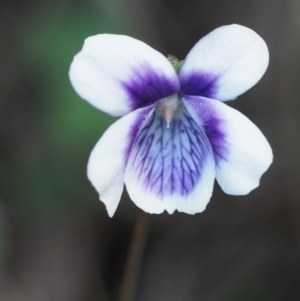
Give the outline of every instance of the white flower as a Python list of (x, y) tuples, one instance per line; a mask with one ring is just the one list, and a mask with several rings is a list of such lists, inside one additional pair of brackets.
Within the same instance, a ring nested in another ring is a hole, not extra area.
[(110, 217), (114, 214), (120, 200), (125, 182), (131, 200), (143, 210), (150, 213), (160, 213), (165, 210), (172, 214), (175, 210), (192, 214), (203, 211), (211, 198), (215, 177), (224, 192), (234, 195), (245, 195), (258, 186), (261, 175), (267, 170), (272, 161), (272, 151), (266, 139), (257, 127), (242, 114), (223, 103), (240, 95), (257, 83), (264, 73), (268, 64), (268, 50), (264, 41), (252, 30), (239, 25), (231, 25), (217, 28), (199, 41), (190, 51), (178, 73), (163, 55), (142, 42), (126, 36), (103, 34), (87, 38), (82, 50), (75, 56), (70, 69), (70, 78), (73, 86), (80, 96), (102, 111), (114, 116), (123, 116), (106, 131), (93, 150), (88, 163), (88, 177), (104, 202)]

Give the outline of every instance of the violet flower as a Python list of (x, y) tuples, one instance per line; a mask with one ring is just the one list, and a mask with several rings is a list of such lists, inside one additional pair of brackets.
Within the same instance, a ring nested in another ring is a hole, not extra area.
[(161, 54), (141, 41), (122, 35), (101, 34), (87, 38), (82, 50), (75, 56), (70, 69), (70, 78), (73, 86), (79, 95), (97, 108), (113, 116), (123, 116), (106, 131), (93, 150), (88, 163), (88, 177), (106, 206), (109, 216), (113, 216), (120, 200), (125, 182), (130, 197), (137, 206), (149, 213), (160, 213), (165, 210), (171, 214), (176, 210), (192, 214), (203, 211), (211, 197), (215, 178), (225, 193), (236, 195), (245, 195), (258, 186), (260, 178), (272, 163), (272, 151), (266, 139), (257, 127), (245, 116), (223, 102), (234, 99), (257, 83), (264, 73), (268, 65), (268, 50), (264, 41), (251, 29), (238, 25), (231, 25), (218, 28), (204, 37), (194, 46), (185, 59), (182, 65), (177, 61), (170, 61)]

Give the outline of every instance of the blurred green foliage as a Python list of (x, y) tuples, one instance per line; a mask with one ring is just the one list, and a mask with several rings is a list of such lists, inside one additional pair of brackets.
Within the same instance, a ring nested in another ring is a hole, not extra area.
[(80, 99), (71, 86), (68, 76), (69, 67), (74, 55), (80, 50), (86, 37), (99, 33), (116, 31), (119, 25), (100, 9), (90, 4), (71, 7), (56, 7), (49, 8), (42, 7), (28, 13), (25, 26), (20, 27), (17, 42), (26, 67), (32, 77), (36, 80), (38, 93), (37, 114), (38, 124), (41, 128), (44, 151), (41, 157), (30, 160), (20, 160), (17, 172), (21, 198), (23, 206), (36, 206), (54, 210), (69, 209), (77, 203), (86, 202), (81, 191), (86, 182), (85, 167), (90, 152), (97, 141), (105, 130), (115, 119), (99, 111), (84, 101)]

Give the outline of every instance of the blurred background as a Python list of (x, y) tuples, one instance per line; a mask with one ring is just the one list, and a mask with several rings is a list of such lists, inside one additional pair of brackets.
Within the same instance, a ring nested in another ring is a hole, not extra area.
[(2, 0), (0, 14), (0, 280), (0, 301), (77, 301), (116, 300), (117, 293), (132, 231), (139, 211), (125, 193), (114, 217), (109, 218), (95, 191), (86, 178), (86, 164), (91, 150), (104, 131), (114, 120), (79, 98), (70, 85), (68, 71), (73, 57), (81, 48), (86, 37), (100, 33), (126, 34), (145, 42), (166, 55), (172, 53), (183, 59), (190, 49), (203, 36), (220, 25), (236, 23), (252, 28), (266, 41), (270, 52), (270, 65), (265, 75), (257, 85), (230, 105), (238, 109), (255, 123), (269, 140), (274, 152), (274, 163), (262, 178), (261, 186), (246, 196), (236, 197), (224, 194), (216, 183), (211, 202), (203, 213), (192, 216), (180, 213), (152, 215), (144, 254), (141, 263), (134, 300), (153, 301), (197, 301), (300, 300), (300, 42), (300, 2), (296, 0), (212, 0), (208, 1), (200, 0), (39, 0)]

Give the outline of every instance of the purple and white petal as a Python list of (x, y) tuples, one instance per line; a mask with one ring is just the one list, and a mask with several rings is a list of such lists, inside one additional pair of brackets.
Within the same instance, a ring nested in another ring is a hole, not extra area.
[(150, 117), (153, 111), (153, 106), (148, 107), (136, 110), (128, 114), (117, 121), (108, 128), (96, 145), (91, 153), (87, 167), (88, 177), (100, 196), (100, 200), (106, 205), (106, 208), (110, 217), (114, 214), (120, 200), (124, 185), (124, 175), (125, 169), (131, 148), (135, 138), (144, 125)]
[(160, 213), (165, 210), (171, 214), (176, 210), (192, 214), (203, 211), (210, 199), (212, 193), (215, 176), (215, 166), (212, 149), (209, 141), (205, 134), (204, 130), (197, 125), (185, 108), (181, 105), (174, 114), (169, 128), (158, 107), (138, 136), (132, 148), (125, 173), (125, 183), (129, 194), (133, 202), (139, 207), (145, 211), (151, 213)]
[(192, 49), (187, 56), (179, 73), (179, 77), (182, 85), (181, 89), (184, 94), (211, 98), (223, 101), (232, 100), (249, 89), (258, 82), (263, 75), (268, 65), (269, 57), (268, 49), (263, 39), (251, 29), (240, 25), (233, 24), (233, 25), (219, 27), (201, 39)]
[(236, 110), (219, 101), (201, 97), (186, 96), (182, 101), (191, 115), (198, 124), (203, 126), (212, 146), (214, 153), (216, 165), (216, 178), (223, 191), (229, 194), (236, 195), (243, 195), (248, 193), (259, 185), (260, 179), (262, 175), (269, 167), (272, 162), (273, 157), (271, 148), (267, 140), (258, 128), (245, 116)]
[(135, 109), (149, 105), (162, 98), (166, 97), (179, 91), (180, 86), (178, 78), (173, 68), (167, 59), (160, 53), (141, 41), (126, 36), (107, 34), (100, 34), (86, 39), (82, 50), (75, 56), (71, 66), (69, 75), (74, 88), (79, 95), (97, 108), (113, 116), (120, 116), (128, 113)]

